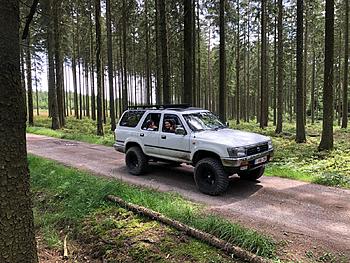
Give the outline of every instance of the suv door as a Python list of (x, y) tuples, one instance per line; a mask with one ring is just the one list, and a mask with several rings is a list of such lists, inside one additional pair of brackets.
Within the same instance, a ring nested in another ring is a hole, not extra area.
[(159, 150), (158, 148), (159, 144), (159, 140), (160, 134), (159, 129), (161, 114), (159, 113), (149, 113), (144, 120), (143, 125), (142, 123), (141, 130), (139, 136), (140, 136), (144, 146), (145, 152), (145, 154), (150, 155), (157, 155), (159, 154)]
[(165, 157), (170, 157), (185, 160), (190, 160), (190, 144), (189, 146), (190, 139), (190, 135), (187, 131), (185, 135), (178, 134), (174, 134), (176, 129), (182, 127), (186, 132), (186, 130), (181, 120), (178, 115), (172, 114), (164, 114), (162, 119), (162, 123), (159, 141), (159, 154)]

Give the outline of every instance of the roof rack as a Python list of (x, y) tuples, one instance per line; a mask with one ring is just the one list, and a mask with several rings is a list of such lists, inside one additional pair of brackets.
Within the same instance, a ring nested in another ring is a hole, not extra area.
[(144, 105), (130, 106), (127, 108), (132, 109), (184, 109), (189, 108), (192, 106), (189, 104), (165, 104), (163, 105)]

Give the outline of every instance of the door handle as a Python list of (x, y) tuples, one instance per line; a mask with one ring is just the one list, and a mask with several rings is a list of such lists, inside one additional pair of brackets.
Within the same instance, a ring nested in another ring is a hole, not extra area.
[(161, 139), (166, 139), (166, 137), (167, 136), (163, 135), (162, 134)]
[(142, 133), (139, 135), (142, 137), (144, 137), (144, 134)]

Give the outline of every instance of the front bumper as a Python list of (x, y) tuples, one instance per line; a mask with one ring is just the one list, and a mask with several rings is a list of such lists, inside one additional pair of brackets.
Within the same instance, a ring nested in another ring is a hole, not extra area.
[[(224, 167), (233, 168), (246, 167), (247, 165), (247, 169), (250, 169), (255, 167), (256, 166), (260, 166), (272, 160), (273, 154), (273, 149), (266, 151), (265, 152), (250, 156), (239, 158), (233, 158), (229, 157), (225, 158), (221, 158), (222, 163)], [(266, 162), (261, 163), (257, 165), (254, 164), (254, 161), (257, 159), (264, 157), (264, 156), (268, 156)]]

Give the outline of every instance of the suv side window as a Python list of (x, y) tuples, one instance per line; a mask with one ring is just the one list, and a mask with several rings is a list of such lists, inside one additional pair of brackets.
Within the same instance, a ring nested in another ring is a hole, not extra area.
[(159, 130), (159, 126), (161, 114), (159, 113), (149, 113), (145, 119), (143, 124), (142, 125), (141, 129), (144, 130), (153, 131), (157, 131)]
[(184, 128), (184, 127), (181, 122), (178, 116), (177, 115), (169, 114), (164, 114), (162, 129), (163, 132), (170, 133), (175, 133), (176, 128)]
[(127, 111), (123, 116), (120, 122), (120, 126), (128, 127), (132, 127), (132, 128), (136, 127), (140, 120), (144, 114), (146, 112), (142, 111)]

